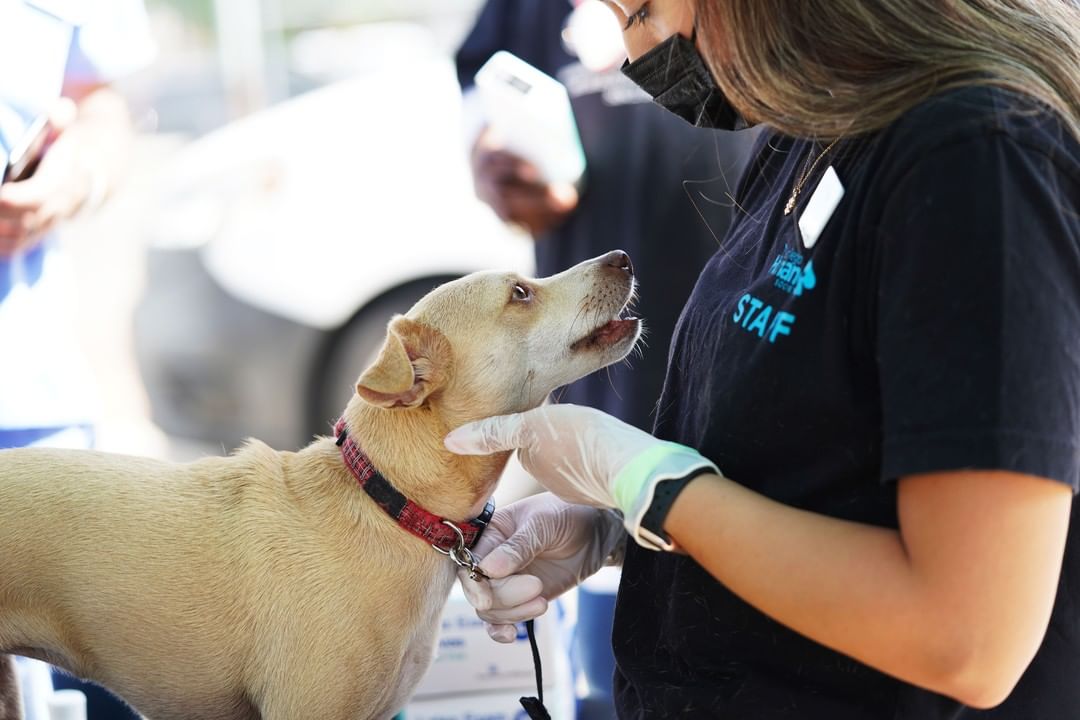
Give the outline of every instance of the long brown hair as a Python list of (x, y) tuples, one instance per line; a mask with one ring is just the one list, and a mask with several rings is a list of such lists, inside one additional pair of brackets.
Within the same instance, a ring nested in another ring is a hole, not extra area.
[(689, 0), (696, 10), (698, 44), (721, 88), (735, 107), (747, 117), (793, 135), (826, 138), (881, 129), (919, 102), (946, 89), (974, 83), (994, 85), (1028, 95), (1057, 113), (1074, 136), (1080, 139), (1080, 0)]

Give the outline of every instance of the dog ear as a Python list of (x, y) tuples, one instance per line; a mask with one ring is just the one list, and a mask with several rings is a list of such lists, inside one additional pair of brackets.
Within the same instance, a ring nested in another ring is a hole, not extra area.
[(442, 333), (435, 329), (399, 315), (393, 318), (389, 325), (386, 339), (375, 362), (361, 376), (357, 384), (357, 392), (367, 403), (386, 408), (419, 406), (433, 393), (445, 384), (451, 357), (449, 342)]

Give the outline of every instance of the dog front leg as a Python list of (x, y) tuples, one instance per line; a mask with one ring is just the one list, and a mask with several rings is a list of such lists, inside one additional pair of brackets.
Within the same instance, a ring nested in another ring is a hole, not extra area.
[(0, 654), (0, 720), (22, 720), (23, 718), (17, 671), (14, 656)]

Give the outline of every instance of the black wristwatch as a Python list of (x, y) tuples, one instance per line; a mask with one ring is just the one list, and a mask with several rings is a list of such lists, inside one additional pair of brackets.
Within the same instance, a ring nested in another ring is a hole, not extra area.
[(646, 531), (653, 538), (648, 538), (651, 543), (664, 550), (674, 549), (674, 545), (663, 529), (664, 523), (676, 498), (692, 480), (703, 474), (716, 472), (715, 468), (708, 466), (695, 468), (682, 477), (662, 480), (656, 484), (652, 500), (649, 506), (642, 517), (639, 527), (641, 531)]

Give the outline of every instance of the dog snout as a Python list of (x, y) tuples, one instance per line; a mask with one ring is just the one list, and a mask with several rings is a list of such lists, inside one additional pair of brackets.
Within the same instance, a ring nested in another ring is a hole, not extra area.
[(613, 250), (597, 259), (602, 267), (609, 268), (617, 272), (624, 273), (630, 277), (634, 277), (634, 269), (630, 258), (628, 254), (621, 250)]

